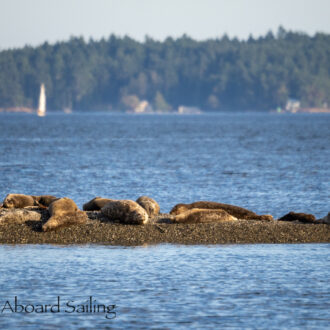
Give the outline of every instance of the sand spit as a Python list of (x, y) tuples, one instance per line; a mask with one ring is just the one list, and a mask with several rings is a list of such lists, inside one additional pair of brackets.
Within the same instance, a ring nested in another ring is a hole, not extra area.
[(42, 225), (48, 219), (45, 211), (41, 211), (41, 219), (29, 220), (19, 223), (7, 222), (0, 225), (0, 244), (102, 244), (118, 246), (136, 246), (167, 243), (178, 244), (231, 244), (264, 243), (330, 243), (330, 226), (326, 224), (305, 223), (281, 221), (265, 221), (243, 220), (214, 223), (182, 224), (175, 224), (171, 223), (172, 216), (168, 214), (160, 214), (152, 223), (144, 225), (127, 225), (115, 222), (111, 222), (98, 211), (86, 212), (89, 219), (87, 223), (59, 228), (55, 231), (42, 232)]

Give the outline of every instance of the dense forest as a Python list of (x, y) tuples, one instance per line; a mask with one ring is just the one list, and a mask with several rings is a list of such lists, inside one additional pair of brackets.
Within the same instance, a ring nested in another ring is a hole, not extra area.
[(37, 47), (25, 47), (20, 49), (4, 50), (0, 52), (0, 108), (17, 106), (36, 107), (41, 83), (45, 83), (47, 94), (47, 108), (51, 110), (62, 110), (66, 108), (77, 110), (105, 110), (118, 111), (132, 109), (142, 100), (147, 100), (155, 110), (167, 111), (176, 110), (181, 105), (198, 107), (204, 111), (249, 110), (266, 111), (284, 106), (289, 98), (298, 99), (303, 107), (320, 107), (330, 105), (330, 35), (320, 33), (310, 36), (303, 33), (292, 32), (279, 28), (275, 35), (271, 32), (264, 36), (241, 41), (224, 36), (218, 39), (196, 41), (185, 35), (177, 39), (168, 38), (162, 42), (146, 37), (145, 42), (139, 42), (127, 37), (119, 38), (113, 35), (107, 39), (86, 41), (82, 38), (72, 38), (68, 41), (52, 44), (45, 43)]

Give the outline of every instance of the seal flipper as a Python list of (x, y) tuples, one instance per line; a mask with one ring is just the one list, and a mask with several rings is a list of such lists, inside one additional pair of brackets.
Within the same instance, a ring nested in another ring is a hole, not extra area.
[(37, 207), (42, 209), (46, 209), (48, 208), (44, 205), (40, 203), (40, 199), (41, 200), (40, 196), (30, 196), (32, 197), (34, 201), (34, 205), (32, 206)]

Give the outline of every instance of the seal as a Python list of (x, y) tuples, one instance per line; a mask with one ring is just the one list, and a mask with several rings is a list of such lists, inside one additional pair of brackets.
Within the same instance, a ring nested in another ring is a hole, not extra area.
[(283, 221), (298, 221), (304, 223), (315, 223), (316, 221), (316, 219), (314, 215), (310, 214), (301, 213), (289, 212), (289, 213), (285, 215), (278, 219), (278, 220)]
[(174, 206), (170, 212), (171, 215), (177, 215), (182, 213), (188, 210), (196, 208), (201, 209), (221, 209), (225, 211), (231, 215), (239, 219), (250, 220), (255, 220), (270, 221), (274, 218), (270, 215), (258, 215), (251, 211), (244, 208), (232, 205), (209, 201), (199, 201), (189, 204), (178, 204)]
[(322, 217), (324, 218), (319, 219), (320, 222), (324, 224), (330, 224), (330, 212), (326, 215), (328, 216)]
[(48, 208), (51, 203), (60, 198), (50, 195), (41, 195), (39, 196), (32, 196), (35, 200), (35, 204), (40, 207), (43, 208)]
[(135, 201), (146, 210), (148, 214), (149, 218), (153, 218), (157, 216), (159, 214), (160, 208), (158, 203), (153, 199), (147, 196), (141, 196)]
[(222, 209), (202, 209), (194, 208), (174, 216), (175, 217), (171, 220), (175, 223), (208, 223), (215, 222), (234, 221), (239, 220), (235, 217), (231, 215)]
[(112, 201), (107, 203), (101, 210), (102, 214), (106, 216), (109, 220), (113, 221), (118, 220), (122, 223), (127, 224), (146, 224), (149, 219), (147, 212), (144, 208), (137, 203), (131, 200), (118, 200)]
[(105, 206), (108, 202), (115, 201), (112, 199), (103, 198), (99, 197), (96, 197), (91, 200), (83, 205), (83, 210), (86, 211), (94, 211), (101, 210), (101, 208)]
[(28, 210), (30, 209), (25, 208), (21, 209), (7, 208), (4, 208), (0, 209), (0, 225), (3, 224), (14, 224), (12, 223), (20, 224), (24, 223), (28, 221), (38, 221), (42, 220), (42, 211), (33, 209)]
[(80, 211), (74, 201), (71, 199), (64, 197), (65, 198), (60, 198), (56, 200), (50, 204), (48, 210), (50, 217), (45, 224), (42, 225), (42, 231), (48, 231), (53, 230), (57, 228), (73, 224), (82, 224), (87, 222), (88, 218), (85, 212)]
[(53, 201), (57, 199), (57, 197), (49, 195), (44, 195), (38, 196), (19, 194), (8, 194), (5, 198), (3, 202), (3, 207), (6, 208), (20, 208), (36, 206), (42, 208), (47, 208)]
[(35, 196), (20, 194), (8, 194), (3, 201), (3, 207), (6, 208), (22, 208), (32, 206), (36, 206)]

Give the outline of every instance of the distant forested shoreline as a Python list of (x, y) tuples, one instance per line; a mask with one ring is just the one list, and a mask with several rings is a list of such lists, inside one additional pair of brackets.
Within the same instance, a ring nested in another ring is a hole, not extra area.
[(47, 94), (47, 110), (101, 110), (122, 111), (134, 109), (146, 100), (150, 108), (164, 112), (177, 110), (178, 106), (197, 107), (204, 111), (228, 111), (243, 110), (266, 111), (280, 107), (284, 107), (289, 99), (299, 100), (302, 107), (330, 107), (330, 34), (318, 33), (312, 36), (279, 28), (275, 35), (271, 32), (264, 36), (241, 41), (224, 36), (218, 39), (196, 41), (185, 35), (177, 39), (169, 38), (163, 41), (156, 41), (147, 37), (144, 42), (139, 42), (127, 37), (120, 38), (112, 35), (107, 39), (86, 41), (82, 38), (72, 38), (68, 41), (51, 44), (45, 43), (40, 46), (0, 51), (0, 108), (13, 107), (37, 107), (40, 84), (45, 83)]

